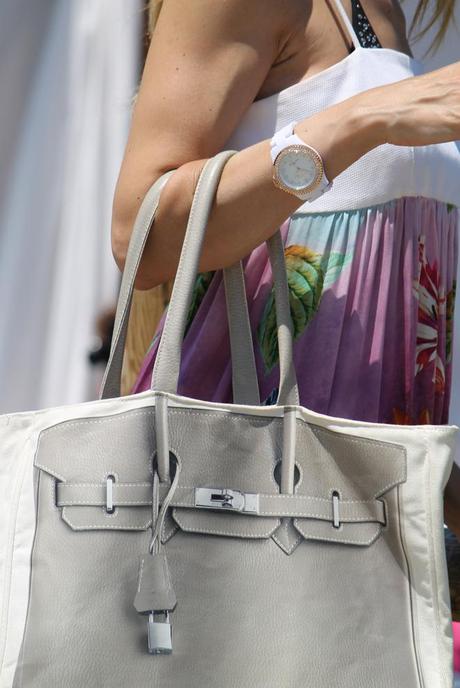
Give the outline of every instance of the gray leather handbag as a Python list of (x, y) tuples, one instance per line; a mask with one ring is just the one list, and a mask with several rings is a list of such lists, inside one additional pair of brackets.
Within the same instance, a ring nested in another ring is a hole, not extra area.
[(207, 220), (223, 165), (235, 151), (223, 151), (207, 162), (197, 184), (176, 279), (149, 391), (120, 398), (120, 375), (134, 278), (168, 173), (156, 182), (145, 197), (134, 227), (120, 293), (112, 350), (99, 401), (0, 417), (0, 688), (336, 688), (452, 688), (452, 629), (443, 528), (443, 490), (451, 470), (457, 428), (450, 426), (399, 426), (353, 421), (314, 413), (300, 405), (292, 356), (292, 335), (282, 241), (278, 231), (268, 242), (276, 292), (280, 379), (278, 402), (271, 406), (260, 405), (241, 263), (224, 271), (233, 364), (234, 404), (219, 404), (177, 395), (181, 344)]

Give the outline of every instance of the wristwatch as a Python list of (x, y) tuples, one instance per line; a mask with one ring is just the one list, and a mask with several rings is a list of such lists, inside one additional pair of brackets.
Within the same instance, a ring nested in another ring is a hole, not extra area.
[(332, 183), (326, 177), (323, 161), (319, 152), (307, 144), (298, 136), (294, 132), (294, 127), (298, 122), (293, 121), (283, 127), (276, 132), (271, 140), (271, 156), (273, 164), (273, 181), (275, 186), (303, 200), (312, 201), (316, 199), (332, 187)]

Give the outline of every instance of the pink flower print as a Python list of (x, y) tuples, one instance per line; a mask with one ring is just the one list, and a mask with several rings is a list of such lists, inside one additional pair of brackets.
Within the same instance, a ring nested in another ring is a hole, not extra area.
[(418, 301), (418, 317), (416, 333), (416, 359), (415, 374), (418, 374), (433, 364), (433, 380), (436, 392), (443, 392), (445, 385), (445, 370), (439, 349), (439, 332), (445, 316), (446, 304), (446, 299), (443, 288), (441, 287), (437, 263), (430, 265), (426, 259), (425, 242), (425, 236), (419, 236), (419, 272), (418, 279), (414, 281), (414, 294)]

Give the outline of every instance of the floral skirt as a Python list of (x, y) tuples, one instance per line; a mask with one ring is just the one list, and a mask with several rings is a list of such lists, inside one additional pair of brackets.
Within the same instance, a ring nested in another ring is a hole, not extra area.
[[(403, 424), (426, 423), (447, 424), (452, 370), (452, 342), (457, 254), (458, 209), (435, 200), (411, 197), (364, 209), (313, 214), (295, 213), (280, 227), (283, 239), (295, 338), (294, 353), (301, 404), (316, 412), (358, 420)], [(178, 393), (204, 400), (232, 402), (231, 365), (223, 280), (221, 270), (197, 275), (184, 342)], [(274, 299), (266, 244), (255, 249), (244, 261), (246, 284), (261, 398), (264, 404), (275, 403), (279, 372)], [(131, 393), (148, 389), (164, 320), (164, 313)]]

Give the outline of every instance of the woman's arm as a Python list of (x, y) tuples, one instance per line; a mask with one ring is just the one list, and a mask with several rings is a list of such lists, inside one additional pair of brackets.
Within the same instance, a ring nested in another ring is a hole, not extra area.
[[(286, 38), (281, 10), (284, 3), (277, 0), (222, 0), (164, 0), (154, 37), (150, 45), (133, 115), (132, 124), (113, 202), (112, 235), (113, 251), (118, 264), (122, 266), (133, 223), (142, 200), (149, 187), (163, 172), (193, 163), (182, 171), (178, 193), (184, 212), (199, 170), (206, 160), (221, 149), (256, 96), (271, 67), (276, 61)], [(167, 280), (174, 272), (173, 266), (168, 264), (169, 245), (161, 242), (148, 252), (142, 267), (149, 263), (149, 274), (158, 273), (148, 286)], [(159, 235), (171, 235), (159, 214), (154, 226)], [(157, 260), (157, 248), (163, 255)], [(174, 201), (176, 214), (179, 205)], [(176, 243), (180, 242), (180, 236), (176, 236)], [(172, 234), (180, 235), (180, 229)]]
[[(132, 126), (114, 200), (112, 231), (113, 252), (118, 264), (122, 269), (135, 216), (145, 193), (153, 182), (166, 170), (178, 168), (163, 190), (155, 221), (139, 271), (136, 288), (148, 289), (174, 277), (197, 178), (206, 160), (220, 150), (253, 100), (281, 49), (286, 34), (280, 19), (280, 0), (229, 0), (217, 3), (213, 0), (165, 0), (149, 51), (134, 113)], [(460, 138), (460, 68), (455, 65), (428, 75), (372, 90), (349, 99), (299, 123), (295, 132), (322, 153), (328, 177), (332, 179), (372, 148), (386, 141), (400, 145), (419, 145)], [(203, 271), (227, 266), (246, 255), (271, 235), (303, 202), (273, 186), (269, 142), (268, 138), (235, 154), (225, 166), (209, 221), (200, 267)]]
[[(284, 16), (283, 3), (278, 0), (232, 0), (217, 3), (213, 0), (165, 0), (148, 54), (134, 111), (132, 125), (114, 198), (112, 225), (113, 252), (118, 264), (122, 269), (134, 220), (143, 197), (153, 182), (166, 170), (179, 168), (162, 192), (161, 202), (136, 282), (137, 288), (149, 288), (168, 280), (174, 275), (197, 178), (206, 160), (221, 149), (258, 93), (270, 69), (282, 52), (293, 18)], [(301, 201), (276, 188), (271, 181), (271, 161), (268, 141), (263, 141), (236, 154), (226, 165), (210, 220), (200, 268), (205, 270), (231, 264), (269, 237), (286, 218), (301, 205)], [(328, 173), (332, 176), (370, 148), (370, 141), (357, 140), (355, 114), (351, 108), (340, 108), (340, 113), (329, 112), (316, 129), (312, 120), (309, 124), (315, 145), (324, 153), (331, 148), (338, 152), (329, 156)], [(337, 115), (343, 120), (340, 129), (336, 125)], [(359, 126), (363, 133), (369, 122)], [(340, 166), (339, 152), (344, 161)]]
[[(302, 205), (303, 201), (276, 188), (272, 181), (272, 166), (268, 138), (235, 154), (227, 163), (222, 174), (213, 208), (210, 215), (200, 263), (200, 271), (212, 270), (228, 266), (243, 257), (274, 233), (283, 221)], [(194, 190), (205, 159), (186, 163), (180, 167), (163, 189), (155, 220), (155, 226), (147, 242), (136, 285), (137, 289), (148, 289), (170, 279), (174, 276), (182, 246)], [(303, 137), (323, 153), (327, 173), (329, 180), (333, 178), (375, 145), (372, 138), (378, 131), (378, 127), (371, 127), (368, 119), (361, 121), (353, 110), (340, 107), (336, 112), (332, 109), (317, 121), (310, 120), (308, 124), (308, 136)], [(303, 128), (296, 126), (296, 133), (302, 137)], [(362, 135), (360, 139), (355, 136), (358, 126)], [(123, 251), (127, 248), (126, 237), (123, 244)], [(337, 119), (341, 120), (341, 126), (337, 127)]]

